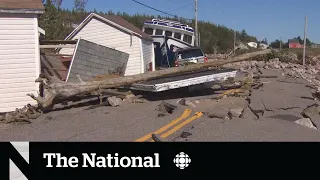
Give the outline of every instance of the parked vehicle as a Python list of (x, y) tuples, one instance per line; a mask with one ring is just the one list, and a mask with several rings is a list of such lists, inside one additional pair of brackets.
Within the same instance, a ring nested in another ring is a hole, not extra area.
[(175, 56), (174, 66), (178, 67), (179, 66), (183, 66), (187, 64), (196, 63), (203, 63), (208, 62), (208, 58), (205, 55), (201, 49), (202, 48), (188, 48), (186, 49), (180, 49), (176, 51), (174, 58)]

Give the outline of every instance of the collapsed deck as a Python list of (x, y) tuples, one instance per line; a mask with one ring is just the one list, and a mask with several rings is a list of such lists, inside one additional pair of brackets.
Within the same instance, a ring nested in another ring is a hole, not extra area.
[(152, 80), (133, 84), (130, 88), (134, 90), (137, 90), (153, 92), (158, 92), (185, 87), (199, 84), (208, 83), (216, 81), (223, 81), (236, 76), (237, 70), (231, 69), (223, 69), (219, 70), (209, 70), (201, 72), (197, 72), (180, 75), (167, 77), (159, 78)]

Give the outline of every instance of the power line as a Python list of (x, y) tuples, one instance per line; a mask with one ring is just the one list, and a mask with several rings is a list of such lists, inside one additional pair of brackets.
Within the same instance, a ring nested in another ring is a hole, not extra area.
[(192, 20), (194, 19), (182, 18), (184, 17), (179, 17), (176, 15), (171, 14), (160, 10), (149, 6), (140, 2), (139, 2), (135, 0), (131, 0), (141, 5), (149, 8), (162, 13), (173, 17), (176, 17), (187, 20)]
[(173, 9), (168, 12), (170, 12), (183, 8), (193, 5), (193, 3), (188, 3), (190, 4), (187, 4), (178, 8)]

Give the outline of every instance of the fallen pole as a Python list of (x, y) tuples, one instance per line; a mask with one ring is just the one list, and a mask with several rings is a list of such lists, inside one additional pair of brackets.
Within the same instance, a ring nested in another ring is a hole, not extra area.
[(107, 79), (103, 79), (96, 81), (87, 82), (69, 83), (62, 81), (55, 77), (49, 77), (42, 74), (36, 81), (43, 85), (44, 89), (44, 97), (39, 96), (37, 97), (32, 94), (27, 94), (32, 98), (37, 101), (41, 109), (46, 111), (52, 109), (54, 105), (63, 101), (64, 100), (74, 96), (87, 95), (95, 91), (102, 89), (106, 89), (117, 88), (131, 85), (136, 83), (172, 75), (177, 75), (185, 73), (191, 73), (197, 71), (203, 71), (227, 64), (232, 63), (243, 61), (259, 56), (268, 54), (272, 52), (270, 49), (246, 54), (235, 57), (228, 59), (199, 64), (194, 64), (182, 67), (175, 67), (157, 71), (149, 72), (142, 74), (120, 77), (113, 78)]

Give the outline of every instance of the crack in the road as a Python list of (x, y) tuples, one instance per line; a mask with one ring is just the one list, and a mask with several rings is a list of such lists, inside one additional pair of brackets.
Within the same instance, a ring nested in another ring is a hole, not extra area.
[(299, 98), (311, 100), (315, 100), (315, 98), (303, 96)]
[(289, 107), (285, 108), (277, 108), (277, 110), (288, 110), (300, 108), (301, 107)]
[(282, 80), (277, 80), (277, 82), (280, 82), (294, 84), (303, 84), (305, 83), (297, 82), (293, 82)]
[(248, 107), (259, 120), (260, 117), (258, 113), (261, 113), (262, 117), (264, 115), (264, 111), (262, 110), (256, 110), (252, 109), (250, 105), (248, 105)]

